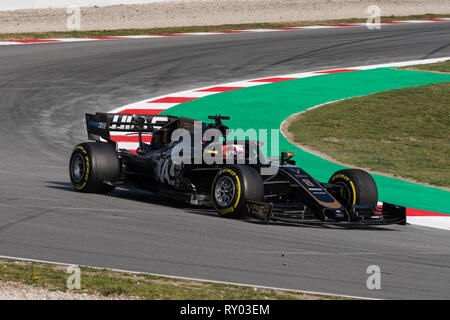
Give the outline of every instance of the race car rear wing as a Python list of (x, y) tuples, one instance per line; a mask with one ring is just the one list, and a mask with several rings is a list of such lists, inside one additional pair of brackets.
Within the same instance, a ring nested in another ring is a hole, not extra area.
[(97, 113), (95, 115), (86, 113), (86, 122), (89, 141), (90, 140), (100, 141), (102, 139), (111, 142), (110, 132), (145, 133), (151, 133), (176, 120), (178, 117), (155, 115), (141, 115), (137, 114), (133, 115), (129, 114)]

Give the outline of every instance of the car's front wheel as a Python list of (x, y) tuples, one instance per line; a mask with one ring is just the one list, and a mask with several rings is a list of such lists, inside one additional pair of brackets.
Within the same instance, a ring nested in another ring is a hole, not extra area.
[(374, 180), (370, 174), (363, 170), (357, 169), (346, 169), (335, 172), (329, 180), (329, 183), (338, 186), (339, 191), (332, 194), (339, 202), (347, 208), (351, 209), (352, 205), (376, 206), (378, 201), (378, 192), (376, 184)]
[(248, 211), (246, 203), (247, 200), (262, 202), (264, 199), (264, 184), (261, 176), (254, 168), (243, 165), (231, 165), (225, 167), (218, 172), (213, 182), (211, 189), (211, 200), (216, 211), (223, 217), (235, 218), (239, 218), (248, 214)]

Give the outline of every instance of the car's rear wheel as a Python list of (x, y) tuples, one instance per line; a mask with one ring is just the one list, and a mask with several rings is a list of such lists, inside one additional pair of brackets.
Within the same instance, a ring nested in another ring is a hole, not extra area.
[(108, 193), (114, 190), (115, 187), (107, 184), (103, 181), (119, 177), (120, 173), (120, 161), (113, 148), (108, 143), (94, 142), (90, 142), (86, 143), (82, 143), (75, 147), (70, 158), (69, 172), (72, 185), (75, 190), (80, 192), (101, 193)]
[(339, 191), (332, 194), (342, 205), (349, 209), (354, 205), (376, 206), (378, 201), (378, 192), (376, 184), (374, 180), (370, 174), (363, 170), (357, 169), (347, 169), (341, 170), (333, 174), (328, 183), (340, 186)]
[(264, 187), (262, 178), (258, 172), (253, 168), (245, 165), (231, 165), (225, 167), (218, 172), (213, 182), (211, 189), (211, 200), (216, 211), (223, 217), (236, 218), (244, 217), (248, 212), (246, 201), (250, 200), (262, 202), (264, 199)]

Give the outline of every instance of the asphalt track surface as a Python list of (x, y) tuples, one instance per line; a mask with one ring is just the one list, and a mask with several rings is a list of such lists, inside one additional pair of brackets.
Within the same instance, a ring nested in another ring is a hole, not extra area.
[[(450, 232), (411, 225), (379, 228), (347, 229), (324, 227), (304, 227), (260, 224), (255, 222), (223, 219), (211, 211), (174, 204), (142, 192), (119, 190), (108, 196), (75, 193), (71, 188), (68, 176), (68, 162), (72, 148), (86, 139), (83, 117), (86, 111), (107, 111), (125, 104), (167, 93), (230, 81), (305, 71), (450, 56), (450, 22), (383, 26), (383, 30), (371, 31), (363, 27), (320, 30), (307, 30), (211, 36), (176, 37), (159, 39), (107, 41), (0, 47), (0, 164), (0, 255), (37, 259), (154, 273), (377, 298), (450, 298)], [(368, 290), (366, 285), (368, 265), (379, 265), (382, 271), (381, 290)]]

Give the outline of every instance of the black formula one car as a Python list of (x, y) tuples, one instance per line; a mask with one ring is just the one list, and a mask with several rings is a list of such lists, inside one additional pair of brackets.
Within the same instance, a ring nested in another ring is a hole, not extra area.
[[(110, 193), (115, 187), (140, 189), (161, 194), (196, 205), (213, 207), (221, 216), (233, 218), (250, 216), (267, 221), (279, 221), (288, 223), (354, 225), (369, 224), (406, 224), (406, 208), (386, 203), (381, 208), (377, 206), (378, 192), (374, 179), (365, 171), (357, 169), (340, 170), (332, 175), (328, 182), (319, 182), (296, 165), (291, 152), (282, 152), (278, 161), (267, 159), (260, 151), (261, 142), (254, 140), (233, 140), (231, 144), (202, 138), (200, 146), (201, 154), (213, 155), (224, 161), (209, 161), (195, 156), (194, 143), (189, 145), (190, 150), (181, 156), (191, 161), (175, 162), (175, 155), (180, 156), (179, 145), (184, 138), (171, 139), (176, 129), (183, 129), (193, 137), (199, 122), (192, 119), (170, 116), (132, 115), (97, 113), (86, 115), (88, 138), (95, 141), (82, 143), (75, 147), (70, 158), (70, 178), (74, 189), (81, 192)], [(117, 148), (117, 143), (111, 140), (110, 132), (138, 135), (139, 146), (135, 152)], [(200, 133), (213, 128), (226, 135), (228, 128), (222, 123), (229, 117), (211, 116), (212, 123), (200, 123)], [(143, 143), (142, 135), (152, 134), (151, 144)], [(272, 165), (276, 170), (268, 174)]]

